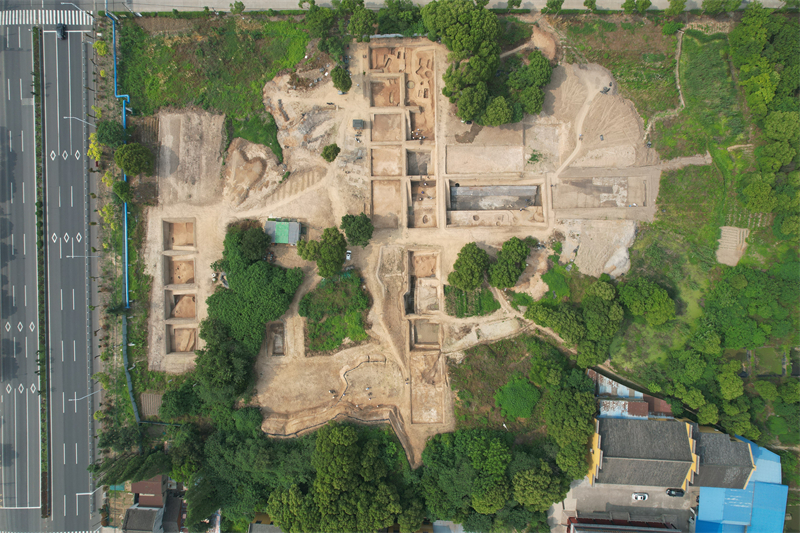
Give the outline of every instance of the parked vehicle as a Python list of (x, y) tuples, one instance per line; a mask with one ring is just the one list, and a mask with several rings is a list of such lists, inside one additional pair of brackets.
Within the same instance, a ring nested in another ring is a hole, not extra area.
[(346, 255), (346, 259), (347, 261), (351, 260), (352, 252), (349, 250), (347, 250)]
[(683, 497), (685, 494), (684, 490), (680, 489), (667, 489), (666, 492), (668, 496), (675, 497)]
[(647, 493), (633, 493), (632, 496), (632, 500), (635, 501), (645, 501), (649, 498)]

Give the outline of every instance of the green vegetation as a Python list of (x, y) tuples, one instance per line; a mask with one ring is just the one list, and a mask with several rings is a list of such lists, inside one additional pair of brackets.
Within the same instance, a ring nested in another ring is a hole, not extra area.
[(352, 81), (349, 72), (340, 66), (336, 66), (331, 72), (331, 77), (335, 88), (340, 91), (345, 92), (349, 91), (352, 85)]
[(500, 408), (502, 416), (511, 421), (521, 418), (527, 418), (531, 417), (534, 408), (541, 397), (541, 392), (523, 376), (518, 372), (512, 375), (507, 383), (495, 392), (495, 397), (496, 406)]
[(420, 7), (409, 0), (386, 0), (385, 4), (378, 12), (379, 34), (400, 34), (407, 36), (426, 33), (422, 20)]
[(501, 308), (500, 304), (493, 295), (490, 289), (484, 287), (468, 291), (462, 290), (454, 286), (448, 285), (444, 285), (445, 309), (447, 314), (459, 318), (463, 318), (475, 316), (485, 316), (491, 314)]
[(320, 241), (308, 240), (310, 241), (300, 240), (297, 244), (297, 253), (303, 260), (316, 261), (320, 277), (328, 278), (338, 274), (341, 270), (345, 260), (347, 248), (347, 243), (343, 234), (336, 227), (331, 227), (324, 230)]
[(728, 42), (725, 34), (707, 35), (695, 30), (687, 30), (683, 38), (680, 70), (681, 82), (686, 108), (680, 111), (677, 117), (656, 123), (653, 138), (654, 145), (663, 158), (671, 158), (705, 153), (711, 143), (718, 145), (734, 144), (745, 133), (745, 124), (737, 99), (736, 89), (731, 77), (729, 65), (725, 57), (728, 52)]
[(509, 299), (509, 303), (515, 310), (519, 310), (520, 306), (530, 307), (535, 301), (529, 294), (525, 293), (517, 293), (513, 291), (507, 291), (506, 295)]
[(364, 326), (365, 316), (369, 306), (369, 297), (362, 287), (361, 278), (352, 270), (337, 276), (323, 280), (317, 288), (303, 296), (300, 302), (298, 312), (300, 316), (307, 318), (309, 349), (313, 351), (327, 351), (337, 349), (347, 337), (353, 342), (359, 342), (368, 339)]
[(448, 276), (448, 283), (455, 288), (465, 292), (473, 291), (479, 287), (484, 282), (486, 272), (489, 268), (490, 260), (486, 251), (478, 247), (474, 241), (463, 246), (453, 266), (453, 270)]
[(523, 240), (513, 237), (504, 243), (497, 255), (497, 260), (489, 266), (488, 272), (490, 285), (501, 289), (515, 286), (520, 276), (527, 266), (526, 261), (532, 247), (537, 244), (537, 240), (533, 238), (529, 237)]
[(371, 238), (374, 230), (373, 224), (368, 216), (363, 212), (356, 216), (352, 215), (344, 215), (341, 220), (341, 228), (345, 233), (349, 245), (365, 247)]
[(333, 143), (324, 147), (321, 153), (321, 157), (326, 161), (330, 163), (334, 161), (339, 154), (341, 150), (337, 144)]
[(567, 274), (566, 267), (559, 263), (559, 256), (557, 252), (549, 258), (550, 267), (546, 273), (542, 275), (542, 280), (547, 284), (549, 289), (547, 297), (556, 301), (560, 301), (570, 296), (570, 288), (567, 282)]
[(116, 149), (126, 143), (128, 139), (128, 133), (118, 121), (106, 120), (97, 123), (97, 142), (112, 149)]
[(274, 120), (264, 110), (261, 93), (263, 86), (281, 70), (294, 67), (303, 57), (309, 37), (301, 25), (288, 21), (258, 23), (256, 30), (250, 25), (239, 25), (235, 18), (203, 18), (192, 19), (192, 28), (185, 38), (177, 39), (163, 35), (150, 35), (133, 21), (126, 21), (120, 28), (120, 85), (129, 94), (139, 113), (149, 115), (166, 106), (182, 107), (193, 105), (225, 114), (234, 121), (235, 134), (252, 142), (269, 146), (281, 161), (282, 153), (276, 138)]
[(131, 176), (142, 174), (149, 176), (154, 172), (155, 159), (151, 150), (145, 146), (137, 143), (131, 143), (120, 146), (114, 153), (114, 160), (117, 166), (125, 173)]
[(662, 29), (647, 19), (634, 23), (618, 23), (609, 21), (603, 16), (584, 16), (579, 19), (565, 17), (555, 22), (565, 34), (574, 48), (566, 52), (565, 62), (575, 63), (588, 62), (598, 63), (611, 71), (621, 95), (631, 100), (647, 124), (657, 114), (679, 107), (679, 98), (675, 77), (675, 59), (676, 37), (662, 34)]

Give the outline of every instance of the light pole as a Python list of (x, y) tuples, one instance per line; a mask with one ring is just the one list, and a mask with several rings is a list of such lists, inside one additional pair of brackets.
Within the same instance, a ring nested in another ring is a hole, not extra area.
[(93, 20), (94, 18), (94, 16), (81, 8), (75, 4), (71, 2), (61, 2), (61, 5), (71, 5), (73, 6), (80, 11), (85, 13), (91, 17)]
[(98, 390), (91, 393), (87, 395), (80, 398), (67, 399), (69, 400), (67, 401), (72, 401), (76, 402), (87, 398), (101, 391), (103, 389), (98, 389)]
[(67, 255), (66, 258), (99, 258), (103, 256), (95, 255)]
[(86, 124), (90, 126), (95, 127), (95, 125), (89, 122), (77, 117), (68, 116), (64, 116), (63, 119), (72, 119), (77, 120)]

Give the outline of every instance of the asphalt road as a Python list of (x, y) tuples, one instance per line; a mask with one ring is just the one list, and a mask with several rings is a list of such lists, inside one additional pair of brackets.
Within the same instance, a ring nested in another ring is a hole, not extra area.
[[(87, 342), (89, 335), (87, 270), (90, 263), (87, 229), (86, 148), (89, 126), (68, 116), (87, 120), (88, 44), (83, 41), (79, 26), (70, 26), (67, 40), (58, 40), (52, 24), (43, 26), (44, 133), (48, 283), (48, 335), (50, 347), (51, 518), (41, 520), (40, 425), (36, 353), (38, 339), (34, 147), (33, 106), (30, 91), (32, 79), (31, 25), (13, 24), (0, 27), (3, 98), (0, 108), (0, 213), (0, 341), (2, 348), (0, 387), (0, 489), (3, 495), (0, 510), (0, 531), (88, 531), (98, 518), (92, 515), (90, 498), (96, 498), (87, 469), (93, 452), (94, 440), (90, 435), (95, 387), (90, 389), (92, 354)], [(50, 12), (53, 21), (68, 16), (62, 12)]]

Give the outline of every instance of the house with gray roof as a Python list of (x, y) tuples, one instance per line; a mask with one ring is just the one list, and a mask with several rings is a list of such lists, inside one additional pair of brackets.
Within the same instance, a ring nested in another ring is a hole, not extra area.
[(729, 435), (715, 431), (709, 428), (701, 428), (694, 424), (693, 430), (697, 443), (697, 454), (700, 460), (700, 467), (693, 484), (703, 487), (713, 487), (733, 489), (744, 489), (755, 470), (755, 465), (750, 446), (745, 442)]
[(604, 484), (664, 487), (687, 489), (698, 469), (698, 458), (695, 452), (696, 445), (690, 423), (674, 420), (656, 420), (596, 418), (596, 434), (592, 442), (593, 461), (590, 476), (593, 483)]

